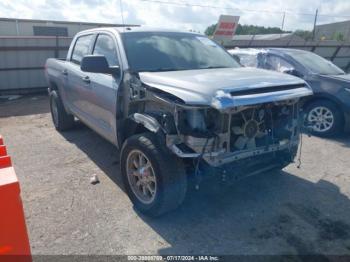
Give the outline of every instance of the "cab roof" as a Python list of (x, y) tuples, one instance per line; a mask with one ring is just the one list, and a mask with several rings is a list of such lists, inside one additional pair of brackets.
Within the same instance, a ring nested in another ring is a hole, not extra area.
[(197, 34), (198, 36), (198, 33), (190, 32), (182, 30), (159, 28), (144, 26), (122, 26), (118, 27), (100, 27), (86, 30), (79, 32), (79, 34), (90, 33), (88, 32), (108, 31), (117, 32), (121, 34), (125, 34), (131, 32), (167, 32), (172, 33), (170, 32), (176, 33), (180, 33)]

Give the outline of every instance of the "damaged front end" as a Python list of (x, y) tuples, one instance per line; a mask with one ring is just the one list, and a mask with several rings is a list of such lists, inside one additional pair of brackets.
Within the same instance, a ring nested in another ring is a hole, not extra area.
[(167, 135), (167, 146), (178, 156), (184, 158), (193, 158), (202, 157), (209, 165), (217, 167), (235, 161), (243, 159), (273, 152), (286, 150), (291, 152), (298, 144), (299, 130), (299, 114), (298, 99), (279, 102), (273, 102), (255, 105), (243, 106), (236, 107), (227, 112), (223, 113), (215, 109), (210, 108), (206, 109), (189, 109), (178, 107), (177, 118), (178, 133), (173, 135)]
[(285, 163), (293, 161), (298, 147), (301, 121), (299, 102), (301, 97), (312, 94), (307, 86), (298, 85), (289, 87), (276, 87), (268, 92), (254, 92), (253, 90), (227, 93), (218, 95), (213, 98), (212, 107), (192, 107), (180, 105), (176, 105), (175, 120), (177, 130), (176, 134), (166, 135), (166, 143), (173, 153), (182, 158), (201, 158), (212, 167), (219, 167), (237, 161), (268, 154), (275, 156), (279, 154), (278, 158)]
[[(305, 83), (289, 85), (219, 91), (212, 98), (210, 105), (189, 105), (177, 97), (156, 87), (149, 86), (138, 80), (132, 86), (132, 94), (139, 94), (132, 97), (130, 113), (136, 123), (141, 123), (154, 133), (161, 130), (164, 135), (166, 145), (174, 154), (190, 163), (202, 162), (209, 167), (227, 170), (231, 167), (239, 167), (243, 171), (248, 166), (252, 167), (254, 173), (257, 169), (255, 165), (260, 164), (259, 171), (264, 170), (277, 163), (282, 167), (293, 161), (298, 148), (301, 124), (300, 113), (300, 101), (304, 96), (312, 95), (312, 91)], [(151, 123), (147, 118), (157, 120)], [(152, 126), (151, 129), (145, 125)]]

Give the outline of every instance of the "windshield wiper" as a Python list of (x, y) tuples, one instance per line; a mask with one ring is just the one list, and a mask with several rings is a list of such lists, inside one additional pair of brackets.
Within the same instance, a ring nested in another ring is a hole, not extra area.
[(159, 68), (153, 69), (137, 70), (140, 72), (159, 72), (176, 71), (195, 70), (210, 69), (226, 68), (230, 68), (231, 67), (220, 66), (208, 66), (208, 67), (190, 68)]
[(213, 69), (224, 68), (228, 68), (230, 67), (222, 66), (210, 66), (206, 67), (202, 67), (198, 69)]
[(325, 75), (323, 76), (332, 75), (344, 75), (347, 73), (343, 72), (345, 73), (334, 73), (336, 74), (327, 72), (325, 73), (321, 72), (317, 74), (321, 75)]
[(182, 69), (178, 68), (179, 69), (173, 68), (158, 68), (154, 69), (150, 69), (142, 70), (138, 70), (141, 72), (160, 72), (173, 71), (177, 71), (184, 70), (186, 69)]

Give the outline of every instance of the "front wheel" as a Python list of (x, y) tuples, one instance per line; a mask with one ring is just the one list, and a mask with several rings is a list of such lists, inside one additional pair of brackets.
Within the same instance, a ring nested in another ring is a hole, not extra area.
[(136, 208), (141, 212), (150, 216), (158, 216), (176, 208), (182, 203), (185, 197), (187, 189), (187, 179), (184, 167), (182, 162), (168, 151), (166, 147), (158, 141), (157, 137), (151, 133), (145, 133), (143, 134), (135, 135), (127, 139), (124, 144), (121, 153), (121, 170), (126, 192)]
[(343, 119), (341, 111), (337, 107), (334, 103), (324, 100), (318, 100), (320, 101), (315, 101), (308, 105), (306, 109), (306, 119), (312, 129), (312, 133), (319, 136), (328, 137), (336, 135), (342, 131), (343, 127)]

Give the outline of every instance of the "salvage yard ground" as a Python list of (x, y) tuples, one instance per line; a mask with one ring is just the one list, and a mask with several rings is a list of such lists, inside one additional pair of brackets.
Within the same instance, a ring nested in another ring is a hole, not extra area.
[[(304, 136), (302, 151), (302, 166), (299, 170), (295, 164), (289, 165), (281, 174), (269, 173), (247, 178), (229, 187), (220, 188), (216, 184), (213, 189), (208, 183), (203, 185), (199, 192), (191, 192), (182, 206), (177, 210), (157, 219), (148, 219), (134, 210), (127, 196), (123, 191), (119, 169), (118, 150), (79, 122), (72, 131), (61, 133), (56, 132), (52, 124), (49, 112), (48, 100), (46, 96), (31, 96), (9, 101), (0, 101), (0, 133), (4, 138), (21, 184), (22, 194), (31, 246), (33, 254), (195, 254), (324, 254), (350, 254), (350, 134), (331, 140)], [(101, 182), (95, 185), (90, 184), (89, 180), (94, 173), (98, 175)]]

